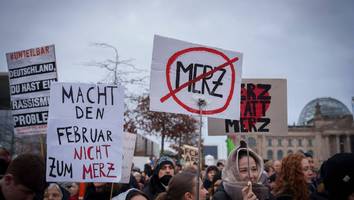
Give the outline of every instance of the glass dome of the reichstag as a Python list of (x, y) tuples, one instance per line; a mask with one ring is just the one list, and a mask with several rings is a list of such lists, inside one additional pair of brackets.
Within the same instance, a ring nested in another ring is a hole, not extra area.
[(346, 115), (350, 115), (351, 113), (347, 107), (341, 102), (333, 98), (327, 97), (325, 98), (317, 98), (311, 101), (303, 108), (299, 117), (298, 124), (301, 125), (306, 125), (310, 120), (314, 118), (315, 110), (316, 112), (316, 108), (317, 102), (320, 106), (320, 110), (323, 116), (334, 117), (340, 117)]

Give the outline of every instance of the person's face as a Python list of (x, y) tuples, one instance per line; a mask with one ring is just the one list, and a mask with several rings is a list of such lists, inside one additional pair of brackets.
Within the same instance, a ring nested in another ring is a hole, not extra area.
[(218, 171), (222, 171), (224, 167), (223, 163), (222, 165), (221, 163), (217, 168), (220, 170)]
[(137, 195), (133, 197), (129, 200), (147, 200), (146, 197), (145, 197), (142, 195)]
[(170, 175), (173, 176), (174, 174), (174, 169), (172, 165), (170, 164), (164, 164), (160, 169), (158, 175), (159, 179), (160, 178), (166, 175)]
[(311, 183), (313, 177), (313, 173), (309, 163), (308, 159), (304, 158), (304, 160), (303, 158), (301, 162), (302, 168), (302, 170), (304, 174), (305, 179), (307, 183)]
[(6, 174), (3, 178), (3, 182), (4, 184), (2, 185), (3, 189), (2, 188), (4, 198), (6, 199), (17, 200), (31, 200), (34, 198), (35, 194), (34, 192), (25, 186), (21, 184), (16, 184), (11, 174)]
[(208, 180), (211, 181), (213, 181), (214, 176), (216, 175), (216, 171), (215, 170), (211, 170), (209, 171), (207, 177), (208, 175)]
[(48, 200), (61, 200), (62, 198), (61, 194), (58, 188), (54, 187), (51, 187), (47, 189), (44, 195), (46, 197), (47, 197)]
[(314, 170), (314, 162), (313, 158), (309, 157), (307, 157), (307, 159), (312, 170)]
[(281, 162), (277, 160), (275, 161), (274, 162), (273, 167), (276, 173), (280, 173), (281, 169)]
[(239, 160), (239, 171), (240, 177), (242, 181), (248, 181), (250, 180), (251, 182), (256, 183), (258, 178), (259, 172), (255, 161), (253, 157), (249, 157), (250, 173), (250, 178), (249, 180), (248, 172), (248, 160), (246, 155)]
[(140, 182), (141, 180), (141, 175), (139, 174), (138, 174), (134, 175), (134, 176), (137, 182)]
[(273, 167), (269, 167), (269, 171), (267, 172), (268, 176), (270, 176), (274, 174), (275, 172), (274, 168)]
[(70, 195), (73, 196), (77, 194), (78, 194), (79, 190), (79, 185), (76, 183), (72, 183), (70, 188), (69, 189)]

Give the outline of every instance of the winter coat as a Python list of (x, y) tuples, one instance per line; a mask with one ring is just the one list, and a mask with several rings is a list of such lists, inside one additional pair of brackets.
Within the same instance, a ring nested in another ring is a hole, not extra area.
[(143, 190), (144, 193), (151, 199), (155, 199), (158, 195), (158, 194), (166, 191), (165, 187), (163, 186), (159, 180), (157, 175), (154, 174), (150, 179), (149, 181), (145, 186)]

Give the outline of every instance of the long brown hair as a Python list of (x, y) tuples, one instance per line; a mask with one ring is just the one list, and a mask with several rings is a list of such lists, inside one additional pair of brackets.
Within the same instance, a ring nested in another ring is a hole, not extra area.
[(305, 200), (309, 199), (309, 195), (308, 186), (306, 182), (304, 174), (302, 170), (302, 166), (301, 162), (305, 157), (301, 154), (290, 154), (282, 160), (281, 172), (277, 176), (275, 186), (273, 190), (276, 196), (282, 194), (287, 194), (292, 196), (294, 200)]
[(197, 175), (193, 173), (183, 171), (183, 172), (176, 174), (170, 181), (167, 188), (166, 192), (160, 193), (156, 200), (180, 200), (184, 198), (185, 193), (189, 192), (193, 194), (195, 193), (195, 188)]

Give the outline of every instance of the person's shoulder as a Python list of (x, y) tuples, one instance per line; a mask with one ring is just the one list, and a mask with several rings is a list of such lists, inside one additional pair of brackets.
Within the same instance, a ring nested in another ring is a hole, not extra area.
[(226, 192), (224, 188), (222, 182), (219, 187), (217, 189), (213, 196), (213, 200), (231, 200), (231, 199)]

